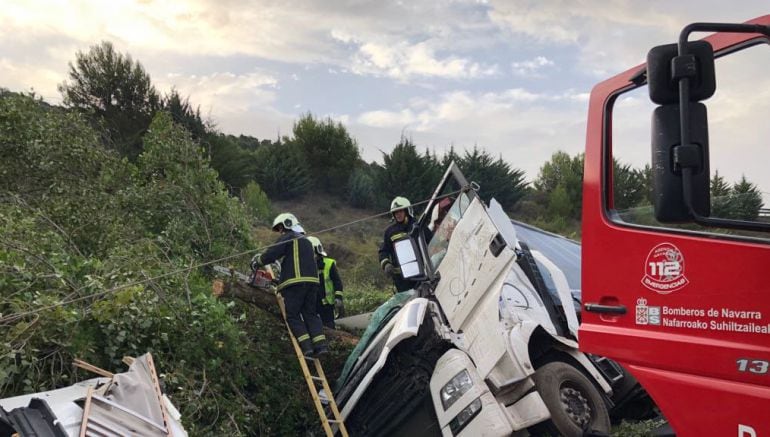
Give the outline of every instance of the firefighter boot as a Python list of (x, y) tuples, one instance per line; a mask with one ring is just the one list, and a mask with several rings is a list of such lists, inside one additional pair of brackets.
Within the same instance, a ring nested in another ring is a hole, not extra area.
[(313, 353), (315, 357), (326, 354), (329, 350), (327, 345), (325, 336), (322, 334), (317, 336), (312, 339), (313, 343), (313, 349), (314, 349)]
[(312, 343), (310, 339), (309, 338), (299, 342), (300, 348), (302, 352), (302, 353), (305, 357), (312, 358), (314, 355), (314, 348)]

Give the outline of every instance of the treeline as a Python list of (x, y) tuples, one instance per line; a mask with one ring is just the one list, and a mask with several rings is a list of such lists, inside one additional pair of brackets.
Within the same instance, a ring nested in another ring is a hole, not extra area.
[(391, 198), (401, 194), (416, 201), (427, 197), (450, 160), (455, 160), (471, 179), (480, 183), (484, 197), (495, 197), (506, 207), (512, 208), (527, 190), (522, 171), (514, 168), (480, 148), (457, 155), (453, 150), (440, 157), (428, 151), (421, 153), (408, 138), (403, 138), (390, 153), (383, 153), (383, 164), (364, 162), (356, 141), (342, 124), (329, 118), (320, 119), (307, 112), (295, 122), (291, 134), (274, 140), (224, 134), (202, 119), (199, 109), (174, 89), (164, 96), (158, 92), (140, 63), (116, 51), (110, 42), (104, 42), (85, 52), (77, 52), (75, 62), (69, 65), (69, 79), (59, 86), (66, 107), (79, 111), (103, 133), (101, 140), (105, 147), (113, 149), (133, 162), (145, 150), (143, 136), (156, 112), (166, 111), (203, 147), (213, 167), (232, 194), (240, 195), (257, 215), (264, 219), (270, 215), (269, 199), (286, 199), (299, 198), (310, 192), (321, 191), (341, 198), (353, 206), (363, 208), (386, 208)]
[[(543, 165), (534, 181), (526, 181), (523, 172), (479, 147), (457, 153), (453, 148), (441, 155), (426, 149), (421, 151), (409, 138), (404, 137), (387, 153), (382, 153), (382, 163), (363, 161), (357, 142), (342, 124), (329, 118), (320, 119), (307, 112), (294, 123), (291, 134), (273, 140), (223, 134), (201, 118), (200, 111), (174, 89), (163, 97), (158, 93), (140, 63), (117, 52), (110, 43), (104, 42), (76, 55), (76, 62), (70, 65), (69, 80), (60, 86), (65, 105), (83, 113), (105, 133), (101, 142), (133, 161), (144, 150), (143, 137), (153, 116), (159, 111), (166, 111), (203, 147), (212, 166), (232, 194), (240, 197), (253, 215), (263, 221), (269, 220), (272, 214), (270, 200), (300, 199), (307, 194), (321, 191), (337, 197), (354, 207), (383, 210), (394, 196), (405, 196), (415, 202), (427, 198), (447, 165), (454, 160), (470, 180), (479, 184), (482, 198), (488, 200), (493, 197), (518, 218), (535, 223), (550, 230), (578, 236), (582, 202), (583, 154), (573, 156), (558, 151)], [(717, 172), (711, 182), (715, 216), (726, 218), (756, 219), (762, 205), (761, 194), (755, 185), (744, 179), (730, 186)], [(615, 160), (613, 176), (615, 210), (651, 210), (651, 167), (638, 169)]]
[[(582, 211), (582, 186), (584, 166), (584, 157), (582, 153), (572, 156), (562, 151), (553, 154), (550, 160), (542, 166), (532, 188), (513, 211), (515, 216), (552, 231), (576, 237), (580, 236), (580, 223)], [(652, 168), (648, 165), (638, 168), (613, 160), (612, 186), (613, 198), (613, 208), (625, 219), (634, 223), (654, 224)], [(763, 203), (762, 193), (758, 187), (744, 176), (737, 182), (730, 184), (716, 171), (710, 180), (711, 216), (715, 217), (744, 220), (758, 220)]]

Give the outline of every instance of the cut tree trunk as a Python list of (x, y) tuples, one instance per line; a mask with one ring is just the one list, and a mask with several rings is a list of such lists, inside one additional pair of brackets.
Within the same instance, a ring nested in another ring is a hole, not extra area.
[[(212, 291), (215, 296), (219, 298), (229, 298), (236, 299), (254, 305), (281, 320), (282, 318), (276, 298), (275, 288), (258, 288), (250, 286), (243, 282), (235, 278), (229, 278), (225, 280), (219, 279), (214, 280), (212, 287)], [(357, 344), (359, 338), (345, 331), (328, 328), (324, 327), (324, 334), (328, 337), (332, 339), (353, 345)]]

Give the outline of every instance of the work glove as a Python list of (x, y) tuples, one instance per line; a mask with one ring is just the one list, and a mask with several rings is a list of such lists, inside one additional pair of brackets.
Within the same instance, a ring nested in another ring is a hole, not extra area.
[(337, 317), (340, 318), (345, 317), (345, 309), (343, 301), (341, 298), (335, 298), (334, 307), (337, 314)]
[(258, 261), (260, 254), (255, 254), (252, 258), (250, 262), (250, 267), (253, 272), (254, 272), (260, 267), (261, 267)]
[(394, 273), (394, 268), (392, 264), (391, 263), (387, 263), (383, 268), (383, 270), (386, 276), (391, 277), (393, 277)]

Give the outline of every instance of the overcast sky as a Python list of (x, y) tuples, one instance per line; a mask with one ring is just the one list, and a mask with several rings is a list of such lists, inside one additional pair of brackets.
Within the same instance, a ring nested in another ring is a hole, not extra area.
[(682, 26), (693, 21), (744, 21), (770, 12), (768, 1), (639, 1), (509, 0), (390, 1), (194, 0), (183, 2), (144, 0), (92, 0), (66, 1), (10, 0), (0, 6), (0, 86), (17, 91), (33, 89), (53, 104), (62, 100), (55, 86), (66, 79), (67, 64), (79, 52), (105, 39), (143, 64), (159, 91), (167, 92), (173, 85), (224, 132), (272, 139), (291, 132), (292, 123), (305, 112), (342, 121), (359, 143), (364, 159), (381, 161), (381, 151), (390, 151), (404, 133), (422, 149), (431, 148), (440, 154), (453, 144), (458, 150), (479, 145), (526, 171), (528, 180), (535, 179), (539, 167), (556, 149), (575, 154), (583, 150), (588, 93), (594, 84), (643, 61), (650, 46), (674, 42)]

